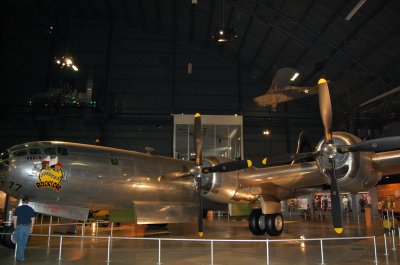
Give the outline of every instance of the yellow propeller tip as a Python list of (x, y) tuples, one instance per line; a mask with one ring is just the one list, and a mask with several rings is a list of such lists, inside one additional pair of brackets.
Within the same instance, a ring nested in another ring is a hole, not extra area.
[(249, 168), (250, 167), (252, 166), (252, 161), (251, 160), (247, 160), (247, 164)]
[(262, 161), (262, 164), (265, 165), (266, 165), (268, 158), (264, 158)]
[(199, 236), (202, 237), (203, 237), (204, 232), (203, 234), (203, 232), (198, 232)]
[(196, 113), (195, 116), (196, 117), (200, 117), (201, 116), (200, 113)]
[(318, 82), (318, 84), (328, 83), (327, 82), (327, 80), (323, 78), (320, 78)]
[(334, 229), (337, 234), (341, 234), (343, 232), (343, 228), (334, 228)]

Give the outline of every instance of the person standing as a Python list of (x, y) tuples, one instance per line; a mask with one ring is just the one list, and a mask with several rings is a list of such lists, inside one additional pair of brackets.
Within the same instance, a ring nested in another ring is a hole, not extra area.
[(25, 259), (24, 254), (25, 250), (29, 237), (30, 233), (32, 233), (35, 220), (35, 213), (33, 209), (28, 205), (29, 201), (26, 199), (22, 199), (22, 205), (18, 206), (15, 211), (13, 218), (13, 223), (15, 228), (15, 232), (17, 249), (17, 253), (16, 257), (18, 261), (23, 262)]

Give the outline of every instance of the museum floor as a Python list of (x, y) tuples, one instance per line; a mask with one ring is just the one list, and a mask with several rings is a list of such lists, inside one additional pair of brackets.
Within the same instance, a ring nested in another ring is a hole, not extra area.
[[(278, 238), (263, 236), (254, 236), (249, 232), (246, 220), (234, 220), (215, 216), (205, 220), (205, 234), (204, 239), (251, 240), (251, 242), (225, 242), (217, 241), (213, 242), (213, 260), (211, 256), (211, 241), (161, 241), (161, 251), (159, 257), (159, 240), (151, 240), (155, 238), (168, 239), (176, 238), (181, 239), (198, 239), (195, 224), (172, 224), (167, 228), (151, 228), (141, 225), (124, 224), (113, 229), (113, 237), (142, 237), (146, 239), (139, 239), (133, 240), (126, 238), (111, 239), (109, 257), (110, 264), (158, 264), (160, 258), (162, 264), (219, 264), (322, 264), (321, 241), (307, 241), (303, 244), (298, 240), (294, 240), (290, 242), (279, 242), (269, 241), (267, 252), (266, 241), (258, 242), (253, 240), (276, 239), (299, 239), (303, 235), (306, 239), (321, 238), (376, 236), (378, 264), (400, 264), (400, 254), (399, 236), (395, 234), (394, 241), (396, 250), (393, 250), (393, 238), (387, 235), (387, 249), (388, 255), (385, 255), (384, 232), (381, 222), (375, 221), (369, 226), (365, 226), (365, 220), (361, 218), (344, 217), (345, 229), (343, 235), (338, 236), (332, 231), (330, 217), (322, 219), (317, 216), (309, 217), (305, 220), (299, 216), (286, 217), (284, 233)], [(39, 265), (54, 264), (105, 264), (108, 256), (108, 237), (110, 233), (110, 228), (100, 228), (96, 230), (95, 225), (86, 225), (85, 230), (85, 236), (105, 236), (99, 239), (89, 238), (72, 238), (63, 236), (61, 256), (61, 261), (57, 261), (60, 254), (60, 237), (32, 236), (26, 251), (26, 261), (22, 264), (35, 264)], [(323, 241), (323, 258), (324, 264), (375, 264), (374, 240), (369, 239), (333, 240)], [(0, 265), (21, 264), (14, 260), (14, 250), (0, 247)], [(35, 227), (35, 234), (48, 234), (48, 225)], [(79, 226), (77, 236), (82, 234)]]

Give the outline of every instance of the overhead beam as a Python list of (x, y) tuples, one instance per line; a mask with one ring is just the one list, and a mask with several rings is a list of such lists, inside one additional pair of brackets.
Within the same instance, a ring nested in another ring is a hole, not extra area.
[[(264, 46), (265, 43), (268, 38), (269, 37), (273, 27), (271, 26), (266, 27), (268, 28), (266, 33), (258, 48), (254, 56), (253, 57), (249, 67), (250, 72), (253, 68), (254, 68), (257, 57), (258, 58), (261, 51)], [(276, 22), (279, 17), (280, 16), (282, 7), (285, 5), (287, 0), (283, 0), (285, 1), (281, 1), (281, 4), (275, 17), (273, 20), (272, 25)]]
[(145, 13), (143, 0), (137, 0), (137, 4), (140, 21), (141, 27), (143, 29), (145, 29), (146, 23)]
[(394, 88), (382, 94), (371, 99), (364, 102), (365, 103), (360, 104), (360, 107), (362, 107), (375, 101), (383, 98), (393, 94), (396, 93), (400, 92), (400, 86), (395, 88)]
[(156, 19), (156, 29), (157, 33), (160, 33), (162, 29), (162, 23), (160, 7), (160, 3), (159, 1), (161, 0), (154, 0), (155, 15)]
[[(378, 14), (380, 10), (382, 10), (387, 3), (387, 1), (383, 1), (379, 6), (373, 13), (368, 16), (360, 23), (358, 25), (348, 37), (343, 41), (341, 43), (333, 52), (331, 52), (329, 56), (325, 58), (321, 65), (322, 69), (324, 69), (327, 64), (332, 61), (333, 58), (340, 52), (345, 55), (348, 58), (355, 63), (357, 63), (361, 67), (367, 72), (374, 75), (378, 75), (376, 73), (371, 70), (359, 61), (358, 59), (344, 51), (344, 47), (350, 42), (350, 39), (357, 35), (364, 27), (367, 23), (369, 21)], [(306, 83), (312, 76), (315, 73), (310, 73), (303, 81)]]
[[(281, 54), (286, 48), (289, 43), (290, 39), (291, 39), (290, 36), (287, 36), (287, 38), (278, 53), (277, 52), (274, 58), (270, 64), (264, 76), (265, 79), (270, 73), (271, 67), (272, 69), (275, 65), (277, 60)], [(303, 14), (299, 21), (300, 22), (295, 25), (295, 30), (293, 31), (297, 31), (299, 27), (299, 25), (301, 25), (306, 17), (307, 17), (313, 5), (315, 0), (314, 0), (310, 2), (310, 3), (307, 7), (306, 11)]]
[(211, 1), (210, 10), (210, 14), (208, 22), (208, 26), (207, 35), (205, 39), (204, 46), (205, 49), (208, 45), (209, 41), (211, 38), (212, 24), (215, 8), (215, 0), (213, 0)]
[[(301, 39), (291, 32), (285, 29), (277, 24), (274, 24), (267, 20), (265, 16), (252, 11), (244, 5), (232, 0), (228, 0), (229, 4), (234, 7), (241, 10), (241, 12), (249, 14), (255, 16), (261, 22), (269, 26), (271, 26), (279, 32), (284, 36), (290, 36), (294, 40), (301, 45), (305, 47), (310, 47), (310, 51), (323, 59), (328, 59), (332, 57), (323, 53), (318, 50), (312, 45), (308, 43)], [(337, 49), (338, 47), (331, 41), (321, 36), (320, 39), (322, 41), (332, 48)], [(357, 63), (357, 59), (354, 56), (343, 50), (342, 49), (342, 54), (346, 56), (350, 60)], [(377, 74), (373, 72), (373, 71), (363, 64), (360, 64), (360, 67), (365, 71), (372, 75)], [(319, 34), (303, 25), (299, 26), (304, 30), (315, 36)], [(297, 24), (298, 22), (292, 18), (287, 15), (282, 13), (282, 16), (289, 21)], [(332, 63), (341, 68), (341, 65), (337, 62), (332, 60)]]
[[(241, 39), (238, 50), (237, 51), (235, 55), (235, 56), (237, 59), (240, 55), (241, 51), (246, 39), (247, 35), (249, 31), (250, 26), (252, 25), (253, 19), (255, 17), (251, 16), (249, 21), (246, 26), (246, 28), (243, 35), (240, 39)], [(256, 5), (255, 3), (254, 11), (256, 11), (258, 7), (260, 0), (257, 0)]]
[(193, 29), (194, 25), (195, 13), (197, 4), (194, 4), (192, 3), (190, 8), (189, 29), (188, 28), (189, 33), (188, 40), (189, 44), (192, 43), (193, 39), (193, 34), (194, 30)]

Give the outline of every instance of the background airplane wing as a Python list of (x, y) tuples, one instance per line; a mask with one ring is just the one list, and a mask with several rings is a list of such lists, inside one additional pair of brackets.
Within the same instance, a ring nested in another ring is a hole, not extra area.
[(306, 96), (315, 94), (319, 91), (318, 90), (317, 86), (305, 87), (291, 86), (287, 86), (283, 88), (282, 88), (280, 92), (292, 97), (295, 98), (305, 97)]

